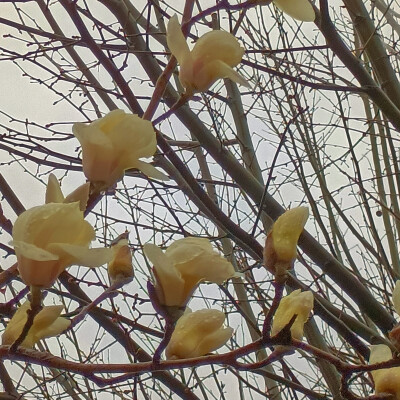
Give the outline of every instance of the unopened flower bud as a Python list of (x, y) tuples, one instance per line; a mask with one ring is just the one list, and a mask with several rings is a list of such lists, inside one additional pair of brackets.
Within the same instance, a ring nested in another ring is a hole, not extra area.
[(128, 240), (127, 240), (129, 233), (125, 232), (124, 234), (120, 235), (118, 239), (110, 246), (113, 252), (113, 256), (112, 260), (108, 264), (108, 273), (110, 277), (111, 282), (113, 283), (117, 281), (132, 279), (134, 275), (134, 272), (132, 262), (132, 255)]
[(275, 272), (276, 277), (277, 276), (285, 275), (286, 270), (290, 269), (297, 256), (297, 246), (298, 240), (303, 230), (309, 214), (307, 207), (297, 207), (287, 211), (278, 218), (275, 222), (270, 233), (268, 234), (264, 249), (264, 265), (269, 269)]
[(166, 359), (180, 359), (198, 357), (202, 356), (215, 350), (224, 345), (233, 333), (233, 329), (229, 327), (225, 328), (223, 326), (225, 319), (225, 314), (218, 310), (206, 309), (192, 312), (188, 308), (184, 315), (180, 317), (176, 324), (175, 329), (172, 335), (169, 343), (166, 349)]

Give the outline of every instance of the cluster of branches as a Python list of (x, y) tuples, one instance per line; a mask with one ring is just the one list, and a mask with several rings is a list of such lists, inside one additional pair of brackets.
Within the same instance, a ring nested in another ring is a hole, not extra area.
[[(49, 172), (54, 172), (68, 186), (83, 179), (78, 143), (70, 131), (73, 121), (91, 121), (118, 107), (152, 120), (158, 134), (158, 150), (154, 163), (172, 178), (166, 182), (154, 181), (136, 171), (129, 171), (123, 180), (92, 203), (88, 218), (97, 227), (98, 241), (106, 245), (127, 228), (134, 252), (135, 280), (98, 304), (92, 304), (109, 285), (105, 269), (83, 270), (73, 267), (47, 292), (48, 299), (62, 299), (69, 317), (86, 310), (87, 318), (65, 335), (44, 342), (35, 350), (0, 348), (0, 376), (6, 398), (158, 398), (180, 397), (186, 399), (241, 398), (353, 398), (370, 396), (374, 388), (368, 370), (369, 344), (390, 343), (386, 335), (395, 326), (390, 295), (400, 274), (398, 243), (400, 230), (399, 203), (400, 180), (397, 144), (400, 121), (400, 93), (398, 51), (400, 6), (397, 1), (359, 0), (316, 1), (316, 23), (300, 23), (281, 13), (269, 0), (221, 1), (114, 0), (49, 2), (37, 0), (0, 3), (0, 66), (5, 86), (10, 77), (23, 84), (29, 95), (11, 90), (4, 94), (0, 118), (1, 136), (0, 149), (2, 206), (0, 247), (4, 257), (0, 279), (4, 299), (0, 306), (4, 327), (28, 289), (19, 280), (12, 248), (8, 245), (13, 220), (26, 208), (39, 204)], [(184, 236), (204, 236), (213, 241), (242, 275), (222, 286), (206, 286), (195, 293), (190, 305), (223, 309), (235, 333), (228, 346), (216, 354), (197, 359), (154, 362), (152, 356), (163, 339), (164, 322), (151, 306), (146, 287), (150, 269), (141, 249), (149, 241), (164, 246)], [(288, 208), (301, 204), (309, 205), (313, 217), (301, 239), (298, 260), (287, 281), (287, 289), (313, 290), (315, 297), (314, 314), (305, 327), (305, 342), (292, 340), (285, 330), (273, 340), (262, 334), (262, 324), (270, 318), (282, 294), (273, 289), (273, 275), (262, 266), (262, 244), (274, 220)], [(249, 81), (253, 90), (239, 88), (229, 80), (218, 81), (210, 89), (183, 102), (175, 60), (170, 55), (165, 36), (165, 22), (177, 12), (184, 16), (186, 34), (193, 43), (205, 32), (218, 27), (234, 34), (246, 50), (239, 70)], [(291, 344), (296, 350), (293, 355), (270, 353), (274, 344)]]

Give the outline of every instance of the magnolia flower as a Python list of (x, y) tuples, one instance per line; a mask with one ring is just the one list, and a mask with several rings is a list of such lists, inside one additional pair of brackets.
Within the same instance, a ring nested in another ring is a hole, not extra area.
[(50, 287), (65, 268), (73, 264), (77, 264), (92, 267), (99, 266), (111, 260), (112, 250), (103, 248), (95, 249), (89, 249), (89, 244), (96, 237), (93, 227), (83, 219), (83, 213), (79, 208), (79, 202), (74, 203), (51, 203), (29, 209), (21, 214), (15, 222), (12, 233), (14, 246), (20, 275), (25, 284), (44, 288)]
[[(400, 399), (400, 367), (394, 367), (392, 368), (388, 368), (371, 371), (372, 376), (375, 384), (375, 390), (376, 394), (385, 393), (389, 393), (395, 395), (395, 399)], [(389, 347), (383, 344), (373, 345), (371, 347), (370, 359), (369, 360), (370, 364), (374, 364), (384, 362), (392, 359), (392, 353)]]
[(108, 264), (108, 273), (110, 277), (112, 283), (121, 280), (125, 280), (133, 277), (134, 273), (132, 263), (132, 256), (130, 247), (127, 239), (128, 235), (128, 232), (123, 233), (111, 246), (113, 254), (111, 261)]
[(274, 0), (273, 2), (277, 7), (290, 16), (295, 19), (305, 22), (313, 22), (316, 18), (314, 10), (309, 0)]
[(314, 299), (311, 291), (303, 292), (299, 289), (294, 291), (290, 294), (282, 298), (274, 316), (271, 331), (271, 336), (274, 336), (280, 332), (290, 321), (294, 315), (298, 315), (290, 329), (292, 338), (301, 340), (303, 336), (304, 325), (308, 319), (313, 306)]
[(296, 259), (297, 253), (297, 242), (303, 230), (309, 214), (307, 207), (298, 207), (287, 211), (276, 220), (266, 240), (264, 251), (264, 262), (267, 267), (273, 269), (277, 263), (284, 264), (286, 269), (289, 268), (291, 263)]
[(81, 211), (85, 211), (89, 195), (90, 183), (86, 183), (80, 186), (66, 197), (62, 193), (60, 185), (55, 175), (51, 174), (50, 173), (46, 190), (45, 201), (46, 204), (51, 203), (70, 203), (79, 201)]
[(232, 264), (213, 250), (211, 243), (205, 238), (189, 237), (175, 241), (163, 254), (162, 250), (153, 244), (145, 244), (144, 251), (146, 255), (154, 265), (154, 272), (156, 280), (156, 289), (158, 297), (160, 303), (167, 306), (184, 306), (198, 285), (203, 281), (207, 281), (220, 284), (235, 274)]
[(133, 168), (139, 168), (145, 175), (158, 179), (169, 179), (150, 164), (138, 159), (152, 157), (156, 151), (156, 135), (151, 122), (132, 114), (127, 114), (122, 110), (116, 110), (112, 111), (103, 117), (89, 124), (77, 123), (73, 124), (73, 132), (82, 146), (82, 162), (85, 175), (90, 182), (99, 182), (108, 187), (122, 178), (126, 169)]
[(168, 21), (167, 32), (167, 44), (173, 56), (175, 56), (180, 66), (179, 78), (181, 83), (189, 94), (196, 92), (204, 92), (217, 80), (223, 78), (228, 78), (235, 82), (250, 88), (248, 81), (232, 68), (240, 63), (244, 52), (236, 38), (231, 34), (227, 32), (219, 30), (215, 30), (207, 33), (198, 39), (192, 51), (190, 51), (178, 21), (178, 17), (175, 15)]
[[(33, 323), (21, 345), (22, 347), (31, 348), (42, 339), (59, 335), (62, 332), (69, 327), (70, 323), (68, 319), (59, 316), (64, 307), (61, 305), (56, 306), (45, 306), (35, 317)], [(19, 337), (27, 320), (27, 312), (30, 308), (30, 302), (26, 301), (23, 305), (20, 306), (8, 324), (2, 336), (2, 345), (12, 345)]]
[(221, 311), (209, 309), (205, 309), (193, 312), (188, 309), (185, 313), (177, 322), (169, 343), (166, 349), (166, 359), (178, 359), (200, 357), (217, 349), (225, 344), (233, 334), (233, 330), (231, 327), (223, 328), (223, 324), (225, 319), (225, 314)]

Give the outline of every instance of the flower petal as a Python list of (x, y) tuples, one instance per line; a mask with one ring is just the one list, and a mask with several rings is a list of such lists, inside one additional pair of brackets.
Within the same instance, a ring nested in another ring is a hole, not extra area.
[(197, 60), (201, 60), (205, 64), (217, 60), (221, 61), (231, 67), (233, 67), (240, 63), (244, 53), (244, 49), (240, 45), (235, 36), (228, 32), (219, 30), (213, 30), (200, 37), (193, 48), (191, 55), (195, 64)]
[(61, 190), (61, 188), (58, 180), (55, 176), (55, 175), (51, 173), (48, 179), (48, 183), (46, 189), (45, 199), (45, 203), (62, 203), (64, 200), (64, 196)]
[(109, 248), (95, 248), (90, 249), (86, 247), (67, 243), (51, 243), (48, 247), (50, 250), (57, 254), (61, 257), (66, 257), (66, 256), (71, 258), (71, 264), (73, 263), (84, 266), (89, 267), (97, 267), (107, 263), (112, 260), (112, 250)]
[(87, 203), (89, 196), (90, 186), (90, 182), (87, 182), (76, 189), (67, 196), (65, 197), (64, 202), (65, 203), (71, 203), (80, 201), (79, 202), (79, 207), (81, 211), (85, 211), (86, 209)]
[(168, 247), (165, 253), (172, 262), (174, 264), (185, 263), (191, 261), (199, 255), (204, 252), (213, 253), (213, 248), (209, 240), (204, 238), (194, 237), (186, 237), (175, 241)]
[(157, 169), (152, 165), (143, 161), (137, 160), (135, 164), (136, 164), (135, 167), (142, 171), (145, 175), (149, 177), (154, 179), (166, 181), (170, 180), (170, 178), (166, 175)]
[(157, 283), (160, 285), (163, 293), (165, 305), (170, 306), (182, 305), (182, 302), (187, 299), (183, 299), (184, 293), (184, 285), (185, 283), (181, 276), (169, 259), (162, 251), (159, 247), (153, 244), (145, 244), (143, 248), (146, 256), (153, 264), (156, 274)]
[(172, 16), (168, 22), (167, 29), (167, 43), (168, 47), (172, 54), (177, 60), (180, 65), (183, 63), (185, 57), (190, 57), (190, 52), (185, 38), (182, 32), (180, 23), (176, 14)]
[(308, 0), (274, 0), (273, 2), (277, 7), (290, 16), (295, 19), (305, 22), (313, 22), (315, 19), (315, 13), (313, 8)]
[(54, 261), (59, 259), (59, 256), (48, 251), (38, 247), (32, 244), (20, 241), (15, 241), (15, 240), (11, 242), (14, 248), (18, 251), (20, 255), (26, 258), (36, 261)]

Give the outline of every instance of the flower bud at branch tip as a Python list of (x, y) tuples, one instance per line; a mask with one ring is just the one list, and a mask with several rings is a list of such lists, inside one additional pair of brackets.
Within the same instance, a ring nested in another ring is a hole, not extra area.
[(180, 359), (198, 357), (205, 355), (217, 349), (225, 344), (229, 340), (233, 333), (233, 329), (229, 327), (226, 328), (222, 327), (225, 320), (225, 314), (221, 311), (209, 309), (205, 309), (193, 312), (189, 308), (177, 322), (176, 326), (166, 350), (166, 359)]
[(297, 207), (287, 211), (278, 218), (275, 222), (270, 233), (268, 234), (264, 249), (264, 265), (269, 269), (274, 272), (278, 280), (282, 277), (286, 276), (286, 271), (290, 269), (297, 256), (297, 246), (298, 240), (303, 230), (309, 215), (308, 207)]
[(108, 273), (112, 284), (118, 281), (127, 281), (133, 279), (134, 273), (132, 262), (132, 256), (131, 251), (128, 240), (129, 232), (126, 232), (121, 235), (111, 244), (111, 248), (113, 253), (113, 258), (108, 264)]

